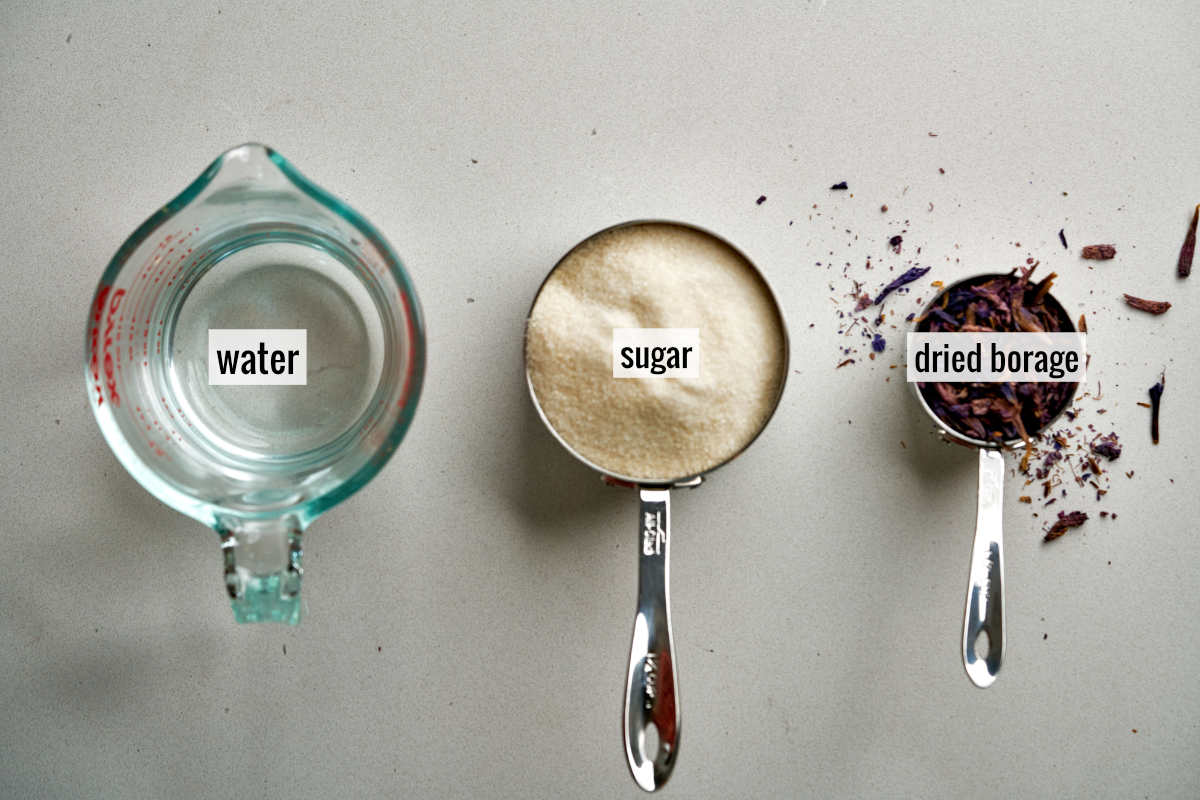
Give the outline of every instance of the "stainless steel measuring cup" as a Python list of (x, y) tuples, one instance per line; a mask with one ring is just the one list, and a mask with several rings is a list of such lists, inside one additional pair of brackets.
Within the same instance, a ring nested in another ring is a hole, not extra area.
[[(956, 430), (933, 411), (916, 382), (910, 386), (920, 405), (934, 422), (945, 441), (978, 449), (979, 465), (976, 529), (972, 549), (964, 614), (962, 641), (963, 664), (970, 680), (979, 688), (988, 688), (995, 680), (1003, 661), (1005, 646), (1003, 542), (1003, 489), (1005, 466), (1003, 450), (1020, 451), (1026, 443), (1020, 438), (999, 442), (980, 439)], [(1004, 277), (1008, 273), (985, 273), (963, 279), (942, 290), (915, 319), (914, 330), (920, 331), (931, 310), (939, 304), (943, 297), (959, 287)], [(1070, 316), (1054, 296), (1047, 293), (1045, 303), (1054, 309), (1061, 322), (1063, 333), (1076, 331)], [(1078, 384), (1072, 384), (1061, 405), (1041, 429), (1027, 431), (1031, 438), (1053, 424), (1071, 404)]]
[[(526, 349), (526, 380), (531, 400), (545, 426), (559, 443), (578, 460), (600, 473), (608, 485), (637, 489), (639, 497), (637, 548), (639, 563), (637, 601), (625, 688), (623, 719), (623, 737), (628, 766), (637, 785), (648, 792), (661, 788), (671, 775), (678, 754), (681, 717), (675, 653), (673, 646), (669, 602), (670, 490), (699, 486), (707, 475), (740, 455), (761, 433), (778, 407), (788, 372), (788, 339), (782, 311), (766, 280), (747, 257), (721, 237), (696, 226), (665, 220), (637, 220), (616, 225), (598, 232), (576, 245), (555, 264), (555, 270), (574, 252), (605, 233), (625, 227), (664, 224), (697, 231), (713, 238), (740, 255), (761, 281), (775, 308), (783, 350), (778, 386), (771, 409), (754, 435), (735, 453), (701, 474), (660, 476), (650, 479), (613, 473), (583, 456), (556, 430), (543, 409), (530, 376)], [(545, 284), (554, 272), (552, 268), (530, 307), (530, 317)]]
[[(422, 383), (425, 351), (422, 315), (409, 278), (388, 243), (361, 215), (310, 181), (271, 148), (248, 143), (223, 153), (189, 186), (141, 225), (121, 246), (103, 274), (90, 307), (85, 334), (85, 379), (90, 405), (109, 447), (133, 477), (164, 503), (218, 531), (224, 558), (226, 586), (237, 621), (299, 622), (302, 532), (315, 518), (362, 487), (388, 460), (411, 423)], [(305, 332), (307, 369), (303, 385), (216, 385), (209, 371), (212, 330), (249, 332), (257, 338), (280, 330)]]

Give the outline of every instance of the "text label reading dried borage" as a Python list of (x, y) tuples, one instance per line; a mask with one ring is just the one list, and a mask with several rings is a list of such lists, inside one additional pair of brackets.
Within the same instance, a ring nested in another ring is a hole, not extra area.
[(909, 332), (907, 336), (907, 378), (909, 382), (938, 381), (955, 383), (986, 382), (1081, 382), (1085, 380), (1086, 334), (1070, 332), (1052, 332), (1034, 333), (958, 331), (938, 333)]

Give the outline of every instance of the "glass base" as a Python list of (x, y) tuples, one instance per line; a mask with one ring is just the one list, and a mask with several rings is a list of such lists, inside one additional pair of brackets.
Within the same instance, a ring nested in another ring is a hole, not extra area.
[(243, 581), (242, 596), (232, 598), (232, 605), (235, 621), (239, 623), (266, 622), (276, 622), (294, 625), (300, 623), (301, 613), (298, 593), (288, 595), (284, 588), (285, 579), (280, 575), (268, 575), (264, 576), (249, 576)]
[(300, 593), (302, 574), (302, 535), (300, 526), (294, 518), (286, 517), (281, 519), (261, 521), (246, 521), (218, 528), (224, 557), (225, 585), (232, 602), (235, 620), (240, 623), (261, 622), (277, 622), (295, 625), (301, 620)]

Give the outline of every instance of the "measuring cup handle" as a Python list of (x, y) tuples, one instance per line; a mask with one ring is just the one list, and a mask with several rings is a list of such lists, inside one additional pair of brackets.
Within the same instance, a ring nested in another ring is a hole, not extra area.
[[(1002, 516), (1004, 461), (1001, 453), (993, 449), (980, 449), (977, 524), (972, 553), (965, 610), (962, 647), (964, 666), (971, 681), (981, 689), (993, 684), (1002, 663), (1005, 645), (1004, 626)], [(986, 633), (987, 643), (986, 652), (981, 654), (979, 648), (982, 633)]]
[[(669, 489), (644, 489), (640, 490), (639, 530), (637, 544), (639, 555), (638, 603), (634, 626), (626, 685), (624, 713), (624, 741), (628, 764), (635, 780), (643, 790), (652, 791), (662, 787), (669, 778), (677, 756), (680, 730), (680, 714), (670, 622), (668, 581), (669, 575)], [(658, 744), (652, 748), (647, 746), (647, 731), (653, 727)]]
[(294, 519), (239, 521), (219, 524), (217, 528), (224, 558), (224, 579), (237, 622), (275, 621), (294, 625), (300, 622), (300, 589), (303, 572), (301, 564), (303, 552), (301, 527)]

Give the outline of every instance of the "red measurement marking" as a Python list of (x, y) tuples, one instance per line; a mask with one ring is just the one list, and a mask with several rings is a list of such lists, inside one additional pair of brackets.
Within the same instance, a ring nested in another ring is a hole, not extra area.
[(93, 380), (97, 394), (97, 404), (102, 405), (103, 401), (99, 374), (100, 356), (99, 338), (100, 330), (100, 324), (103, 314), (104, 303), (112, 287), (102, 285), (98, 290), (92, 317), (92, 323), (90, 340), (91, 366)]
[(416, 334), (413, 316), (413, 311), (406, 295), (401, 290), (399, 294), (403, 306), (409, 351), (401, 393), (396, 406), (402, 407), (410, 392), (415, 370), (414, 357)]
[[(108, 391), (109, 400), (115, 408), (120, 406), (120, 396), (117, 390), (116, 367), (112, 352), (116, 322), (116, 316), (125, 293), (124, 288), (113, 291), (111, 286), (101, 286), (97, 294), (96, 306), (93, 312), (93, 322), (91, 340), (91, 362), (93, 379), (97, 393), (97, 405), (103, 405), (103, 396), (100, 374), (102, 364), (104, 376), (104, 386)], [(100, 331), (102, 317), (106, 318), (102, 343)], [(103, 313), (107, 303), (107, 314)]]
[[(110, 285), (101, 286), (98, 290), (92, 315), (90, 342), (90, 370), (98, 407), (104, 403), (106, 393), (114, 407), (119, 407), (121, 398), (117, 378), (122, 369), (119, 345), (114, 356), (113, 345), (121, 342), (126, 310), (130, 310), (127, 337), (126, 357), (132, 364), (134, 356), (134, 342), (138, 333), (138, 315), (142, 313), (144, 321), (142, 354), (144, 367), (148, 367), (148, 339), (153, 310), (165, 287), (158, 277), (151, 277), (156, 270), (158, 276), (165, 275), (171, 267), (175, 267), (167, 286), (173, 285), (174, 280), (184, 268), (184, 262), (192, 247), (172, 261), (167, 256), (177, 248), (166, 246), (174, 240), (182, 251), (182, 243), (201, 229), (197, 226), (190, 232), (179, 231), (165, 236), (145, 258), (128, 288), (115, 289)], [(161, 353), (161, 343), (156, 341), (156, 352)], [(126, 307), (132, 302), (132, 309), (122, 309), (123, 300)], [(161, 329), (156, 339), (161, 339)]]
[(164, 457), (171, 458), (166, 453), (161, 446), (159, 446), (151, 436), (145, 436), (146, 440), (150, 446), (151, 452), (160, 457)]

